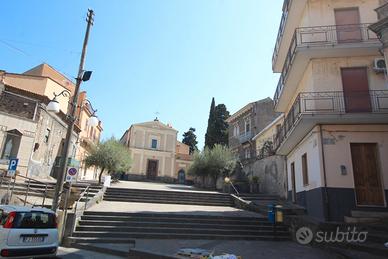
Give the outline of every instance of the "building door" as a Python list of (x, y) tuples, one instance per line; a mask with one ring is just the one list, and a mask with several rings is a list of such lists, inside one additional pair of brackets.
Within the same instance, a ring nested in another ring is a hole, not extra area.
[(339, 43), (354, 42), (358, 42), (362, 40), (362, 36), (360, 24), (360, 17), (358, 8), (346, 8), (344, 9), (337, 9), (333, 12), (335, 12), (335, 17), (337, 36), (337, 40)]
[(295, 162), (291, 163), (291, 180), (292, 196), (292, 202), (296, 203), (297, 199), (296, 198), (296, 189), (295, 172), (295, 163), (293, 163)]
[(148, 160), (147, 167), (147, 179), (154, 180), (156, 179), (158, 170), (158, 160)]
[(355, 190), (357, 205), (364, 206), (384, 206), (384, 194), (380, 172), (378, 156), (377, 144), (373, 143), (351, 143), (351, 155), (352, 159), (354, 180), (355, 186)]
[(178, 183), (181, 184), (185, 184), (185, 172), (182, 168), (178, 173)]
[(371, 112), (371, 100), (369, 92), (369, 88), (367, 71), (367, 67), (356, 67), (352, 68), (342, 68), (341, 73), (343, 86), (344, 98), (345, 112), (349, 113), (356, 112)]

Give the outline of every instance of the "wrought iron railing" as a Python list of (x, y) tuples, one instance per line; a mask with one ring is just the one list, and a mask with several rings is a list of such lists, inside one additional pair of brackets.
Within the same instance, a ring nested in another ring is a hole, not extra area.
[(241, 144), (246, 142), (250, 141), (253, 136), (251, 131), (247, 131), (249, 132), (245, 132), (239, 135), (238, 137), (239, 141)]
[(303, 114), (310, 115), (331, 115), (329, 114), (337, 115), (355, 113), (381, 113), (388, 114), (388, 90), (372, 90), (368, 91), (351, 92), (349, 93), (341, 91), (321, 92), (303, 92), (299, 93), (286, 117), (275, 138), (274, 143), (275, 147), (278, 148), (298, 122)]
[(356, 24), (352, 25), (333, 25), (327, 26), (305, 27), (296, 28), (288, 51), (286, 57), (274, 97), (275, 104), (277, 104), (279, 98), (282, 91), (290, 69), (294, 60), (298, 48), (306, 47), (323, 46), (327, 45), (329, 46), (333, 46), (341, 44), (351, 44), (363, 42), (378, 42), (378, 39), (375, 33), (368, 28), (370, 24)]
[(272, 61), (272, 62), (273, 67), (276, 60), (277, 59), (281, 41), (284, 33), (286, 21), (287, 21), (291, 0), (284, 0), (283, 7), (283, 11), (279, 27), (276, 41), (273, 54)]

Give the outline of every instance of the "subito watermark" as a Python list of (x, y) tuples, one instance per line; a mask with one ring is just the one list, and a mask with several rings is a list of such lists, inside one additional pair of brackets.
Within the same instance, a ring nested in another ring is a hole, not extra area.
[(353, 242), (362, 243), (367, 240), (368, 232), (366, 231), (358, 231), (356, 227), (352, 227), (348, 226), (345, 230), (340, 230), (340, 227), (337, 227), (335, 231), (317, 231), (314, 235), (314, 232), (308, 227), (303, 227), (299, 228), (296, 232), (296, 239), (299, 244), (306, 245), (313, 241), (317, 243), (343, 243), (341, 242), (355, 243)]

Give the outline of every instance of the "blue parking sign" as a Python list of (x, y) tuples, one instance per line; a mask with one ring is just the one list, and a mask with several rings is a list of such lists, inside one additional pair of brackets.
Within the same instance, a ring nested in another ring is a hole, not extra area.
[(16, 170), (18, 163), (19, 159), (15, 158), (14, 159), (10, 159), (9, 164), (8, 170), (11, 171), (16, 171)]

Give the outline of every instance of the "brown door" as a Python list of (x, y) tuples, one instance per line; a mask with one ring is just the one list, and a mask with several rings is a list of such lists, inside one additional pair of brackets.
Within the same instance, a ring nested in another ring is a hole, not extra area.
[(341, 71), (342, 81), (343, 85), (344, 97), (345, 111), (350, 113), (353, 112), (371, 112), (371, 102), (370, 98), (368, 80), (367, 71), (367, 67), (358, 67), (356, 68), (342, 68)]
[(354, 180), (357, 205), (372, 206), (384, 206), (384, 194), (382, 186), (378, 156), (377, 144), (371, 143), (351, 143), (351, 153), (352, 159)]
[(291, 177), (292, 193), (292, 202), (296, 203), (296, 191), (295, 174), (295, 166), (294, 162), (292, 163), (291, 164)]
[(158, 170), (158, 160), (148, 160), (147, 169), (147, 179), (153, 180), (156, 179)]
[(347, 8), (345, 9), (337, 9), (333, 12), (335, 12), (335, 17), (337, 36), (337, 40), (339, 43), (354, 42), (358, 42), (362, 40), (359, 11), (358, 8)]

